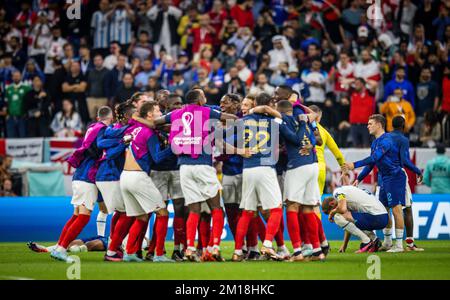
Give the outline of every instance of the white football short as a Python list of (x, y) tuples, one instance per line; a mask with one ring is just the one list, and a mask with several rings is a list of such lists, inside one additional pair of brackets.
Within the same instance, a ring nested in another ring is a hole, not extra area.
[(166, 207), (165, 203), (162, 198), (161, 194), (149, 176), (143, 171), (123, 171), (120, 178), (120, 186), (127, 216), (138, 216), (150, 213)]
[(320, 190), (318, 180), (319, 171), (318, 164), (314, 163), (315, 164), (310, 164), (301, 166), (294, 169), (290, 169), (286, 171), (284, 183), (284, 199), (304, 205), (315, 206), (320, 204)]
[(181, 189), (180, 178), (180, 170), (164, 171), (157, 171), (151, 170), (150, 176), (155, 185), (160, 192), (162, 196), (164, 201), (172, 199), (178, 199), (183, 198), (183, 194)]
[(256, 211), (260, 203), (262, 207), (265, 210), (276, 208), (282, 204), (282, 198), (281, 191), (279, 186), (275, 169), (267, 166), (259, 166), (261, 167), (247, 168), (243, 169), (242, 195), (242, 199), (240, 207), (243, 209), (251, 211)]
[(180, 165), (180, 180), (182, 192), (184, 196), (186, 206), (195, 203), (203, 202), (211, 198), (215, 197), (221, 188), (221, 186), (216, 174), (216, 169), (211, 166), (207, 165)]
[(233, 176), (223, 175), (222, 180), (222, 195), (224, 204), (240, 204), (242, 196), (242, 174), (238, 174)]
[(75, 180), (77, 181), (72, 181), (72, 187), (73, 193), (72, 197), (71, 204), (75, 206), (81, 206), (81, 205), (85, 206), (88, 210), (92, 211), (97, 200), (98, 196), (98, 190), (96, 184), (90, 183), (83, 181), (79, 181)]
[(116, 210), (120, 212), (125, 212), (125, 205), (123, 200), (121, 191), (120, 186), (120, 181), (96, 181), (96, 185), (101, 193), (102, 195), (109, 214), (113, 213)]

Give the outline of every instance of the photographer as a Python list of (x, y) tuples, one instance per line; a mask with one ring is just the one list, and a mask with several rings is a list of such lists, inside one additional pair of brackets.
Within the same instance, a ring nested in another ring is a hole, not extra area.
[(27, 114), (28, 137), (50, 137), (50, 132), (49, 127), (51, 119), (50, 118), (50, 101), (49, 97), (47, 93), (43, 88), (43, 82), (39, 76), (34, 76), (32, 82), (32, 90), (28, 92), (25, 96), (25, 110)]

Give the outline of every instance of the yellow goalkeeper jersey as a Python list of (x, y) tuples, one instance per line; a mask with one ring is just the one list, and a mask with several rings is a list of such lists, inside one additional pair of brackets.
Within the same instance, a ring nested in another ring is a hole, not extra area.
[(339, 148), (334, 140), (327, 130), (318, 123), (317, 122), (318, 129), (323, 142), (321, 146), (316, 145), (316, 149), (318, 160), (319, 170), (325, 170), (326, 168), (326, 164), (324, 155), (325, 147), (326, 146), (328, 147), (335, 157), (339, 165), (342, 166), (345, 162), (345, 160)]

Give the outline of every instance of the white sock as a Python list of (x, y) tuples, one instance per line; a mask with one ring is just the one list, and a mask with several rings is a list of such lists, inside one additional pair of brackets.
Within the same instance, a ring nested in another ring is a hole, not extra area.
[(245, 252), (249, 251), (248, 250), (246, 245), (243, 245), (242, 247), (242, 251)]
[(234, 253), (240, 256), (244, 255), (243, 254), (243, 253), (242, 249), (238, 249), (240, 250), (235, 250)]
[(384, 230), (383, 228), (384, 239), (384, 243), (387, 244), (392, 244), (392, 228), (385, 228)]
[(115, 251), (107, 250), (107, 255), (109, 256), (113, 256), (117, 253)]
[(376, 234), (372, 231), (364, 231), (365, 234), (373, 241), (377, 238)]
[(287, 247), (285, 245), (281, 245), (283, 246), (278, 247), (277, 251), (279, 252), (284, 251), (288, 251)]
[(321, 243), (321, 247), (327, 247), (328, 246), (328, 242), (329, 241), (325, 240)]
[(58, 246), (59, 245), (51, 245), (53, 246), (46, 247), (47, 251), (51, 252), (51, 251), (55, 250)]
[(336, 214), (334, 219), (336, 224), (343, 229), (347, 231), (351, 234), (356, 236), (360, 238), (361, 242), (365, 244), (370, 242), (370, 238), (362, 231), (358, 228), (357, 228), (355, 224), (346, 220), (342, 215), (338, 214)]
[(406, 238), (407, 246), (409, 247), (413, 247), (414, 245), (414, 238), (412, 237), (408, 237)]
[(301, 248), (294, 248), (294, 253), (299, 252), (303, 251), (302, 250)]
[(401, 248), (403, 248), (403, 241), (404, 229), (395, 229), (396, 239), (396, 247)]
[(67, 250), (61, 246), (58, 245), (55, 250), (55, 251), (63, 253), (67, 252)]
[(97, 235), (104, 237), (105, 236), (106, 224), (107, 214), (103, 213), (104, 212), (99, 211), (96, 221), (97, 229)]
[(259, 252), (259, 250), (257, 246), (253, 247), (249, 247), (249, 251), (254, 252)]
[(263, 246), (267, 248), (272, 248), (273, 244), (272, 241), (266, 240), (263, 242)]

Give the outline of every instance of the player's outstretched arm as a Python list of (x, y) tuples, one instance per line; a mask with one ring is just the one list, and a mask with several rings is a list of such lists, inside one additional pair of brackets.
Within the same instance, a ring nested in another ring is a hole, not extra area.
[(343, 244), (341, 246), (339, 250), (340, 253), (344, 253), (346, 251), (348, 244), (349, 241), (351, 237), (351, 235), (348, 231), (344, 230), (344, 235)]

